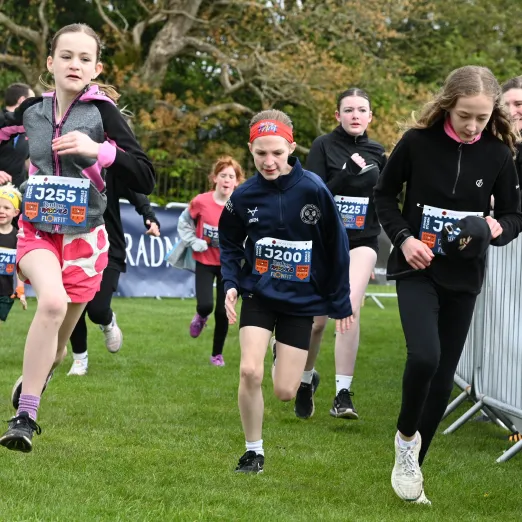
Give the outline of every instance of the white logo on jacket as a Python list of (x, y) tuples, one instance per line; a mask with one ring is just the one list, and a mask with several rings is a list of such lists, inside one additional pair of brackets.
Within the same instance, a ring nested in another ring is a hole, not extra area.
[(476, 186), (480, 188), (481, 187), (483, 186), (483, 181), (482, 179), (478, 179), (476, 182)]
[(256, 212), (258, 211), (257, 207), (253, 208), (255, 209), (247, 209), (247, 212), (253, 216), (251, 217), (254, 217)]
[(302, 220), (305, 224), (315, 225), (319, 220), (321, 216), (321, 212), (317, 206), (312, 204), (307, 204), (301, 209), (300, 216)]

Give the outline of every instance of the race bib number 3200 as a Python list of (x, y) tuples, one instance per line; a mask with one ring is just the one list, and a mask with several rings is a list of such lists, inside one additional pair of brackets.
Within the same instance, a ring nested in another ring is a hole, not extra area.
[(15, 271), (16, 263), (16, 250), (14, 249), (0, 248), (0, 275), (14, 276)]
[(23, 216), (28, 221), (60, 225), (77, 226), (81, 227), (86, 226), (88, 208), (90, 181), (84, 178), (73, 178), (57, 176), (31, 176), (28, 181), (23, 202)]
[(255, 247), (255, 260), (253, 269), (253, 273), (257, 275), (263, 275), (267, 273), (273, 278), (298, 282), (309, 282), (310, 277), (312, 254), (312, 241), (289, 241), (272, 238), (264, 238), (256, 242)]
[(342, 196), (336, 195), (334, 199), (344, 225), (346, 229), (364, 230), (369, 201), (369, 197), (362, 197)]
[[(471, 215), (476, 216), (483, 216), (482, 212), (455, 211), (443, 209), (437, 207), (423, 206), (423, 212), (419, 239), (424, 243), (432, 250), (434, 254), (438, 254), (445, 255), (441, 245), (442, 230), (445, 225), (450, 224), (454, 226), (459, 220)], [(454, 228), (453, 236), (457, 236), (460, 231)]]

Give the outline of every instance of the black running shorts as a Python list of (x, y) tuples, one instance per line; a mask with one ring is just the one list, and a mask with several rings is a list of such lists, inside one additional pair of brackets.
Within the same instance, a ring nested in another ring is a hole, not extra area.
[(309, 347), (313, 321), (313, 317), (289, 315), (271, 310), (267, 303), (254, 295), (246, 292), (242, 297), (242, 304), (240, 318), (240, 328), (247, 326), (256, 326), (273, 332), (275, 328), (275, 337), (278, 342), (307, 351)]

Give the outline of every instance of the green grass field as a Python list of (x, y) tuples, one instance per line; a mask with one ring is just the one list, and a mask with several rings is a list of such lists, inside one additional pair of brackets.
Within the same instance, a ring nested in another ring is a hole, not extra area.
[[(245, 447), (237, 406), (239, 352), (237, 327), (232, 327), (225, 349), (226, 368), (215, 368), (208, 365), (213, 321), (197, 341), (190, 338), (187, 330), (196, 304), (191, 300), (115, 299), (113, 304), (126, 341), (120, 354), (110, 355), (104, 347), (101, 332), (90, 324), (90, 373), (85, 377), (67, 377), (71, 357), (58, 371), (43, 398), (39, 419), (43, 432), (30, 455), (0, 450), (0, 521), (318, 521), (465, 521), (522, 520), (522, 455), (502, 465), (494, 462), (508, 443), (502, 439), (504, 432), (490, 424), (470, 422), (450, 437), (438, 434), (424, 467), (426, 493), (433, 503), (431, 507), (406, 504), (396, 498), (390, 485), (395, 427), (405, 352), (395, 301), (388, 298), (384, 312), (369, 300), (362, 313), (362, 340), (353, 387), (361, 421), (334, 420), (328, 413), (334, 393), (333, 330), (330, 324), (317, 367), (321, 374), (314, 417), (306, 422), (294, 418), (293, 403), (280, 403), (272, 396), (269, 367), (272, 359), (267, 356), (265, 379), (265, 473), (257, 476), (238, 476), (232, 472)], [(16, 303), (8, 322), (0, 328), (0, 418), (6, 420), (11, 416), (10, 393), (13, 382), (20, 374), (24, 339), (36, 302), (30, 300), (30, 311), (23, 313)]]

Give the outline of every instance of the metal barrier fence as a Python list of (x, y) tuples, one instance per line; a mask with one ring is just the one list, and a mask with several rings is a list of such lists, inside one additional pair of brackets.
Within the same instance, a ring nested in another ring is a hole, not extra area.
[[(522, 313), (521, 297), (522, 293), (522, 236), (505, 247), (489, 249), (485, 279), (482, 291), (478, 298), (472, 323), (464, 351), (458, 366), (454, 383), (464, 391), (447, 408), (445, 416), (450, 415), (467, 397), (476, 403), (461, 417), (445, 430), (445, 434), (452, 433), (482, 409), (494, 422), (513, 431), (522, 431), (522, 327), (521, 323)], [(496, 462), (504, 462), (522, 450), (522, 441), (517, 443), (498, 458)]]

